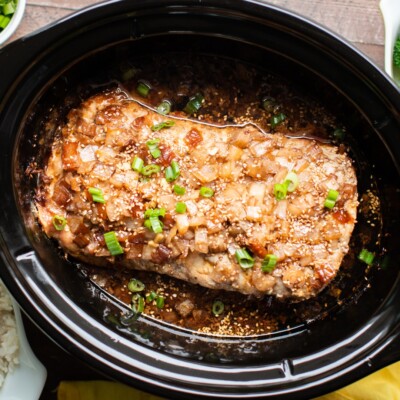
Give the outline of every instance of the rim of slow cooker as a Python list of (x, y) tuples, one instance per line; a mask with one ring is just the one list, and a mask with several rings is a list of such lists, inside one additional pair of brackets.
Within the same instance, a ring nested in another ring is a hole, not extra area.
[[(6, 269), (9, 275), (5, 275), (6, 284), (16, 296), (22, 307), (29, 315), (35, 315), (34, 320), (43, 330), (72, 353), (88, 361), (94, 361), (102, 371), (115, 376), (124, 370), (124, 360), (119, 360), (118, 369), (115, 364), (119, 354), (114, 354), (104, 351), (100, 355), (98, 351), (104, 344), (101, 339), (107, 338), (125, 344), (124, 339), (84, 314), (82, 309), (76, 307), (65, 294), (53, 288), (60, 296), (58, 300), (51, 304), (39, 288), (27, 287), (22, 286), (23, 276), (18, 276), (19, 272), (16, 263), (28, 259), (28, 253), (32, 255), (30, 262), (36, 258), (30, 252), (31, 247), (28, 241), (20, 238), (19, 248), (24, 250), (16, 256), (6, 249), (3, 235), (1, 245), (3, 249), (3, 262), (14, 267)], [(377, 316), (371, 317), (370, 325), (361, 332), (364, 334), (369, 331), (372, 339), (366, 342), (359, 352), (349, 352), (349, 358), (358, 357), (358, 361), (350, 363), (350, 359), (344, 360), (332, 368), (336, 371), (332, 376), (332, 371), (320, 371), (321, 378), (316, 382), (306, 379), (301, 389), (309, 394), (316, 390), (316, 386), (323, 383), (327, 385), (326, 391), (339, 386), (331, 380), (341, 378), (340, 386), (372, 371), (371, 367), (365, 367), (365, 353), (368, 349), (368, 357), (372, 359), (374, 355), (379, 353), (397, 337), (393, 333), (399, 325), (398, 321), (393, 321), (389, 330), (387, 324), (388, 315), (392, 315), (394, 306), (399, 297), (393, 290)], [(188, 394), (207, 395), (198, 389), (202, 385), (216, 385), (215, 381), (207, 379), (202, 382), (199, 376), (197, 382), (193, 381), (198, 371), (202, 371), (201, 365), (192, 361), (178, 360), (174, 357), (160, 354), (139, 344), (134, 346), (136, 353), (150, 360), (158, 359), (159, 368), (152, 368), (143, 376), (144, 367), (131, 371), (130, 377), (135, 379), (138, 386), (146, 390), (150, 389), (146, 384), (151, 383), (153, 391), (165, 395), (165, 390), (176, 397), (176, 390), (181, 391), (175, 384), (190, 384), (178, 395), (183, 397)], [(276, 388), (274, 392), (264, 393), (262, 387), (267, 383), (257, 379), (252, 380), (254, 387), (257, 391), (247, 394), (240, 390), (248, 390), (249, 376), (262, 372), (265, 367), (252, 366), (251, 368), (240, 366), (236, 368), (220, 366), (215, 370), (212, 365), (205, 365), (207, 374), (217, 373), (224, 369), (227, 376), (242, 374), (244, 378), (235, 382), (234, 389), (241, 392), (219, 392), (215, 387), (214, 397), (226, 396), (248, 398), (292, 393), (292, 387)], [(54, 25), (48, 29), (58, 30), (73, 23), (72, 18), (83, 17), (92, 10), (106, 9), (108, 5), (117, 5), (118, 1), (91, 7), (87, 11), (81, 12)], [(97, 327), (99, 335), (96, 342), (93, 342), (93, 335), (87, 333), (82, 325), (75, 325), (73, 318), (66, 319), (67, 310), (69, 315), (81, 317), (85, 327), (90, 328)], [(289, 383), (294, 367), (289, 360), (284, 360), (277, 369)], [(187, 382), (183, 382), (184, 373), (164, 374), (163, 365), (171, 365), (184, 372), (194, 367), (193, 376), (189, 376)], [(353, 337), (348, 338), (348, 342), (337, 344), (330, 349), (326, 349), (320, 356), (326, 357), (329, 351), (337, 352), (342, 344), (346, 346), (360, 338), (358, 330)], [(297, 21), (298, 17), (291, 13), (272, 7), (274, 12)], [(384, 84), (389, 92), (393, 89), (379, 74), (377, 78), (380, 84)], [(18, 234), (23, 234), (23, 226), (11, 235), (13, 240), (18, 240)], [(320, 27), (311, 24), (317, 36), (321, 34)], [(266, 6), (261, 3), (245, 2), (253, 7)], [(315, 369), (307, 374), (309, 379), (314, 378)], [(54, 48), (61, 45), (62, 40), (49, 46)], [(344, 57), (350, 50), (345, 46), (342, 50)], [(228, 7), (227, 2), (212, 2), (213, 6), (222, 3)], [(184, 1), (180, 4), (193, 4), (198, 2)], [(364, 68), (374, 70), (373, 66), (369, 64)], [(60, 303), (64, 306), (62, 312), (58, 307)], [(299, 382), (295, 376), (291, 383)], [(37, 38), (45, 36), (39, 32)], [(335, 38), (343, 46), (341, 39)], [(163, 377), (162, 383), (156, 379)], [(197, 389), (189, 386), (197, 384)], [(30, 40), (36, 40), (33, 35)], [(357, 54), (365, 60), (364, 56)], [(128, 367), (133, 367), (127, 362)], [(147, 364), (143, 359), (143, 365)]]

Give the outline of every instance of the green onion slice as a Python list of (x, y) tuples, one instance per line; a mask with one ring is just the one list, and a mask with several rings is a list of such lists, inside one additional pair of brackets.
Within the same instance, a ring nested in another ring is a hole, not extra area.
[(145, 215), (146, 218), (155, 217), (164, 217), (166, 213), (166, 209), (164, 208), (160, 208), (152, 209), (150, 208), (146, 210), (144, 215)]
[(92, 196), (92, 200), (95, 202), (102, 203), (102, 204), (106, 203), (102, 190), (100, 188), (90, 187), (89, 187), (88, 191)]
[(274, 128), (280, 124), (284, 121), (286, 120), (286, 115), (282, 113), (280, 113), (276, 115), (271, 116), (270, 122), (271, 128)]
[(214, 194), (214, 190), (208, 187), (203, 186), (203, 187), (200, 188), (200, 196), (208, 198), (211, 198)]
[(147, 141), (146, 144), (153, 158), (158, 158), (161, 156), (161, 152), (158, 146), (160, 141), (159, 139), (154, 139)]
[(273, 112), (273, 111), (277, 105), (276, 100), (272, 97), (268, 96), (262, 99), (262, 107), (268, 112)]
[(240, 249), (236, 250), (235, 255), (237, 260), (239, 264), (243, 269), (247, 269), (253, 267), (254, 263), (254, 258), (248, 253), (247, 249), (241, 248), (243, 249)]
[(175, 180), (179, 177), (180, 173), (180, 169), (178, 164), (174, 159), (168, 167), (167, 167), (165, 171), (165, 179), (168, 181), (166, 182), (171, 182)]
[(169, 100), (163, 100), (159, 105), (156, 110), (159, 114), (166, 115), (170, 113), (171, 111), (172, 104), (171, 103)]
[(183, 202), (178, 202), (176, 205), (175, 210), (177, 213), (182, 214), (186, 212), (187, 207), (185, 203)]
[(372, 264), (375, 257), (374, 253), (370, 252), (366, 249), (362, 249), (359, 255), (358, 256), (359, 259), (364, 262), (368, 265), (370, 265)]
[(330, 189), (324, 203), (324, 207), (328, 208), (329, 209), (333, 209), (333, 208), (335, 205), (338, 198), (339, 194), (336, 190)]
[(57, 231), (60, 231), (64, 229), (67, 224), (67, 221), (65, 217), (58, 215), (54, 215), (52, 219), (53, 225)]
[(2, 15), (0, 15), (0, 30), (2, 30), (6, 28), (10, 22), (11, 21), (11, 17)]
[(106, 232), (103, 236), (107, 247), (112, 256), (114, 256), (119, 255), (124, 253), (123, 249), (119, 243), (115, 231)]
[(145, 166), (144, 166), (141, 171), (141, 173), (145, 176), (150, 176), (159, 172), (160, 172), (161, 168), (159, 165), (155, 164), (150, 164)]
[(212, 313), (216, 316), (217, 316), (221, 315), (224, 311), (224, 304), (223, 302), (219, 300), (215, 300), (212, 305)]
[(144, 160), (137, 156), (135, 156), (133, 161), (132, 162), (131, 166), (134, 171), (141, 173), (144, 165)]
[(175, 194), (180, 195), (184, 195), (186, 193), (186, 189), (183, 187), (175, 184), (173, 187), (173, 190)]
[(279, 201), (285, 199), (287, 194), (288, 189), (288, 185), (289, 185), (288, 181), (283, 182), (285, 183), (278, 183), (274, 185), (274, 195), (276, 199), (277, 200)]
[(162, 309), (164, 306), (165, 300), (163, 296), (158, 295), (156, 299), (156, 304), (157, 308)]
[(146, 301), (149, 302), (150, 302), (156, 299), (157, 297), (157, 293), (153, 291), (151, 291), (146, 297)]
[(145, 307), (145, 302), (144, 298), (140, 295), (136, 293), (132, 296), (132, 300), (131, 307), (134, 312), (139, 314), (143, 312)]
[(190, 98), (183, 111), (188, 114), (190, 115), (195, 113), (198, 112), (202, 105), (204, 98), (202, 94), (198, 93), (196, 95)]
[(269, 255), (266, 255), (261, 265), (261, 268), (263, 272), (272, 272), (274, 269), (277, 263), (277, 256), (272, 254), (267, 254)]
[(287, 191), (289, 192), (293, 192), (297, 187), (299, 183), (299, 180), (297, 175), (293, 170), (286, 175), (284, 182), (287, 186)]
[(147, 97), (149, 93), (151, 88), (150, 84), (144, 81), (139, 81), (137, 86), (136, 89), (137, 93), (141, 96), (143, 97)]
[(175, 122), (171, 120), (167, 120), (169, 121), (166, 121), (156, 124), (151, 127), (151, 129), (153, 132), (162, 130), (163, 129), (167, 129), (175, 125)]
[(135, 279), (131, 279), (128, 283), (128, 285), (127, 286), (129, 291), (134, 292), (139, 292), (144, 290), (145, 289), (145, 285), (139, 280)]
[(163, 224), (159, 219), (158, 217), (154, 216), (153, 216), (149, 218), (149, 219), (152, 231), (156, 233), (159, 233), (163, 232)]

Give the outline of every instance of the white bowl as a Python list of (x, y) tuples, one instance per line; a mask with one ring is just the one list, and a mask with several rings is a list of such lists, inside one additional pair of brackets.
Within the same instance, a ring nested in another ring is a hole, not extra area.
[(399, 0), (381, 0), (380, 7), (383, 17), (385, 29), (385, 70), (390, 76), (396, 80), (400, 78), (394, 73), (393, 64), (393, 50), (396, 39), (400, 34), (400, 4)]
[(19, 340), (19, 365), (16, 366), (13, 372), (7, 374), (3, 385), (0, 389), (0, 400), (38, 400), (44, 387), (47, 375), (47, 371), (34, 354), (27, 340), (23, 324), (19, 307), (16, 302), (12, 299)]
[(16, 30), (20, 23), (23, 17), (25, 9), (26, 4), (26, 0), (18, 0), (17, 7), (17, 8), (10, 21), (6, 28), (1, 32), (0, 33), (0, 46), (7, 41), (10, 37)]

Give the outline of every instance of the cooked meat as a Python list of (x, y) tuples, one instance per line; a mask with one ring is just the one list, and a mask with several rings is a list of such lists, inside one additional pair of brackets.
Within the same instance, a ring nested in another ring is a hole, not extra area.
[[(56, 239), (66, 252), (76, 258), (92, 265), (153, 271), (207, 287), (235, 291), (257, 296), (269, 295), (296, 300), (306, 299), (316, 295), (334, 278), (349, 247), (349, 241), (356, 219), (357, 200), (356, 177), (352, 163), (348, 156), (334, 146), (311, 139), (290, 138), (280, 134), (267, 134), (252, 125), (216, 127), (176, 116), (163, 116), (131, 99), (120, 89), (94, 96), (69, 113), (67, 123), (62, 127), (60, 137), (55, 140), (37, 198), (38, 219), (47, 235)], [(115, 232), (122, 254), (112, 255), (104, 238), (106, 232)], [(332, 208), (324, 207), (329, 190), (336, 190), (339, 195)], [(290, 182), (289, 190), (278, 201), (276, 193), (277, 185), (287, 189)], [(237, 257), (238, 250), (246, 250), (247, 262), (240, 264)], [(105, 202), (94, 198), (89, 188), (95, 188)], [(276, 260), (276, 265), (265, 271), (266, 260)], [(185, 189), (185, 194), (177, 194), (174, 189), (175, 184)], [(185, 203), (186, 210), (175, 210), (178, 202)]]

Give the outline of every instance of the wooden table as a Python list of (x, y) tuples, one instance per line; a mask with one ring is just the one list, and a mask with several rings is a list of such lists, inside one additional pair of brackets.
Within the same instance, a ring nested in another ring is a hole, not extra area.
[[(379, 8), (379, 0), (269, 0), (270, 3), (289, 9), (316, 21), (344, 37), (373, 60), (379, 67), (383, 68), (384, 50), (384, 27)], [(25, 318), (26, 331), (33, 349), (48, 370), (48, 378), (40, 400), (51, 400), (56, 399), (55, 389), (61, 380), (105, 379), (102, 376), (62, 350), (40, 332), (29, 320)], [(26, 12), (22, 23), (16, 33), (9, 41), (15, 40), (73, 12), (82, 8), (100, 2), (95, 0), (27, 0)]]

